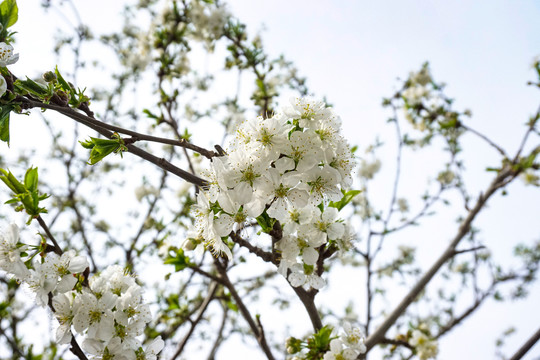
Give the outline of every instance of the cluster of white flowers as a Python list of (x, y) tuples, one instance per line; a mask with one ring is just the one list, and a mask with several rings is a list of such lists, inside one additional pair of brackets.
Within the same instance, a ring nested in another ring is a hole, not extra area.
[(276, 249), (282, 253), (279, 271), (295, 287), (305, 285), (317, 288), (324, 286), (324, 282), (317, 272), (317, 264), (320, 254), (320, 249), (330, 241), (334, 241), (339, 247), (350, 246), (351, 231), (338, 216), (338, 209), (328, 206), (330, 202), (342, 200), (343, 195), (341, 189), (351, 186), (354, 161), (348, 143), (340, 134), (340, 118), (322, 102), (307, 98), (294, 98), (288, 108), (268, 119), (260, 117), (245, 121), (237, 128), (234, 139), (228, 149), (228, 156), (214, 158), (209, 170), (204, 174), (209, 182), (209, 186), (198, 194), (197, 204), (191, 207), (197, 221), (192, 234), (183, 247), (191, 250), (197, 243), (199, 248), (208, 247), (217, 255), (224, 254), (231, 259), (231, 251), (222, 238), (227, 236), (234, 230), (240, 228), (252, 218), (265, 221), (271, 226), (278, 220), (282, 229), (282, 237), (276, 244)]
[(418, 356), (421, 360), (425, 360), (436, 357), (438, 353), (438, 342), (429, 338), (423, 331), (417, 329), (412, 332), (412, 336), (410, 340), (409, 339), (409, 344), (414, 347)]
[(428, 110), (434, 110), (443, 104), (444, 102), (437, 93), (433, 91), (434, 89), (433, 81), (430, 74), (427, 65), (424, 65), (420, 71), (410, 73), (405, 89), (401, 93), (401, 95), (406, 104), (404, 108), (406, 118), (417, 130), (422, 131), (426, 130), (428, 123), (426, 117), (428, 114)]
[(428, 86), (432, 81), (431, 76), (427, 67), (423, 67), (419, 72), (411, 72), (409, 76), (409, 85), (402, 93), (403, 98), (412, 106), (416, 105), (422, 102), (422, 100), (430, 95), (430, 89)]
[(348, 323), (344, 323), (343, 328), (343, 333), (338, 338), (334, 339), (330, 342), (330, 350), (326, 352), (323, 358), (325, 360), (354, 360), (361, 354), (366, 352), (366, 347), (364, 343), (364, 335), (359, 328), (354, 328)]
[(36, 303), (41, 306), (51, 305), (59, 324), (56, 333), (56, 341), (60, 344), (70, 343), (73, 329), (84, 338), (81, 346), (84, 350), (93, 355), (92, 359), (139, 360), (154, 360), (165, 344), (159, 337), (144, 350), (138, 336), (143, 334), (144, 328), (152, 320), (149, 306), (143, 302), (142, 289), (131, 275), (127, 274), (120, 266), (111, 266), (99, 274), (90, 277), (87, 287), (82, 285), (83, 273), (89, 264), (85, 257), (76, 255), (74, 250), (66, 251), (60, 256), (54, 253), (42, 253), (27, 262), (32, 265), (28, 268), (21, 258), (30, 247), (19, 242), (19, 228), (12, 223), (4, 234), (0, 234), (0, 268), (13, 276), (20, 282), (26, 284), (36, 295)]
[(191, 8), (189, 13), (190, 19), (195, 28), (192, 34), (193, 38), (196, 40), (205, 42), (210, 49), (212, 42), (220, 38), (223, 34), (223, 30), (231, 14), (222, 6), (210, 7), (203, 1), (197, 1), (199, 0), (191, 2)]
[(375, 159), (371, 162), (364, 159), (362, 159), (360, 163), (358, 174), (359, 177), (364, 179), (369, 180), (373, 179), (374, 177), (379, 171), (381, 167), (381, 162), (379, 159)]

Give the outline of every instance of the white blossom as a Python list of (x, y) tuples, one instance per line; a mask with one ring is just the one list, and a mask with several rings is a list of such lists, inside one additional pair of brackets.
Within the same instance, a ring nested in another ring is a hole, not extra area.
[(18, 61), (19, 57), (19, 54), (14, 54), (13, 51), (13, 47), (10, 45), (3, 42), (0, 42), (0, 67), (5, 67), (8, 65), (13, 64)]
[(79, 334), (86, 330), (87, 337), (100, 340), (107, 341), (111, 339), (114, 333), (114, 315), (112, 311), (116, 303), (117, 297), (118, 296), (109, 291), (104, 292), (98, 299), (91, 291), (83, 291), (83, 293), (76, 297), (74, 304), (74, 309), (75, 315), (73, 321), (74, 328)]
[(61, 293), (54, 296), (52, 300), (52, 304), (54, 309), (54, 314), (59, 323), (56, 333), (56, 341), (60, 344), (68, 344), (71, 340), (72, 337), (71, 332), (71, 327), (74, 315), (72, 311), (72, 307), (71, 300), (73, 299), (70, 293), (66, 294), (65, 293)]
[(324, 354), (323, 360), (352, 360), (357, 358), (358, 354), (355, 350), (348, 348), (344, 348), (343, 343), (340, 339), (333, 339), (330, 343), (330, 350)]
[[(21, 280), (25, 279), (30, 276), (30, 272), (24, 263), (21, 259), (21, 253), (26, 250), (26, 246), (19, 243), (19, 230), (16, 224), (11, 223), (8, 227), (6, 231), (0, 234), (0, 269), (14, 275), (16, 279)], [(4, 78), (1, 75), (0, 78)]]
[(144, 351), (141, 348), (137, 353), (137, 360), (155, 360), (157, 359), (157, 355), (164, 347), (164, 342), (161, 338), (161, 336), (158, 336), (157, 338), (152, 341), (153, 342), (149, 344)]
[(438, 353), (438, 344), (436, 340), (429, 339), (427, 335), (423, 332), (417, 329), (412, 332), (412, 336), (408, 343), (414, 347), (418, 356), (421, 360), (425, 360), (436, 357)]

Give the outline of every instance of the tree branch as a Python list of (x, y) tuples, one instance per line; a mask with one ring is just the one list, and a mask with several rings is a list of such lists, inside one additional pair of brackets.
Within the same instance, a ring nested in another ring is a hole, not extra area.
[(220, 263), (219, 259), (215, 259), (215, 263), (218, 270), (220, 274), (220, 277), (234, 299), (237, 305), (240, 312), (244, 318), (248, 323), (252, 331), (262, 350), (265, 354), (269, 360), (273, 360), (275, 359), (267, 343), (264, 333), (258, 319), (256, 324), (249, 311), (239, 295), (228, 277), (226, 269), (223, 264)]
[(387, 331), (405, 311), (409, 306), (413, 302), (439, 270), (447, 261), (455, 255), (455, 248), (466, 235), (469, 231), (473, 221), (489, 199), (497, 190), (505, 185), (509, 179), (513, 179), (519, 174), (519, 170), (514, 169), (511, 165), (505, 165), (497, 174), (484, 194), (480, 194), (476, 203), (462, 222), (457, 233), (447, 248), (431, 267), (389, 315), (374, 333), (367, 338), (366, 345), (368, 351), (383, 340)]
[(520, 348), (509, 360), (518, 360), (522, 358), (540, 339), (540, 327)]
[(217, 332), (217, 336), (215, 340), (211, 350), (207, 358), (207, 360), (214, 360), (218, 349), (222, 342), (224, 338), (223, 333), (225, 326), (227, 322), (229, 308), (226, 306), (222, 305), (223, 311), (223, 315), (219, 330)]
[(213, 298), (215, 293), (217, 289), (217, 282), (212, 282), (209, 286), (208, 290), (208, 294), (200, 306), (196, 318), (192, 321), (191, 326), (188, 332), (179, 344), (176, 352), (171, 358), (171, 360), (175, 359), (181, 354), (184, 349), (187, 342), (193, 333), (196, 327), (200, 322), (205, 311)]
[[(102, 135), (110, 139), (114, 135), (109, 128), (116, 128), (80, 113), (68, 107), (64, 107), (56, 105), (46, 104), (36, 101), (30, 100), (25, 98), (21, 98), (22, 103), (28, 108), (34, 108), (36, 107), (54, 110), (96, 131)], [(148, 161), (169, 172), (193, 184), (201, 187), (207, 184), (205, 180), (179, 168), (162, 158), (159, 158), (141, 149), (130, 143), (126, 143), (129, 152), (143, 159)]]
[(49, 239), (53, 242), (54, 247), (54, 251), (57, 255), (61, 255), (64, 253), (63, 252), (59, 245), (50, 231), (47, 225), (40, 215), (38, 215), (36, 219), (45, 232)]

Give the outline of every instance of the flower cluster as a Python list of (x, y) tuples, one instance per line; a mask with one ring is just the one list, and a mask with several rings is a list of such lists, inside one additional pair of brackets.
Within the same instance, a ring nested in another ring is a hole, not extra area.
[(86, 285), (83, 273), (89, 266), (86, 257), (76, 255), (74, 250), (66, 251), (61, 256), (55, 253), (39, 252), (40, 256), (35, 257), (39, 250), (25, 262), (21, 259), (31, 247), (20, 243), (18, 227), (12, 223), (4, 234), (0, 234), (0, 269), (7, 272), (26, 285), (36, 294), (36, 303), (41, 306), (50, 305), (59, 324), (56, 333), (56, 341), (60, 344), (68, 344), (72, 339), (72, 329), (84, 337), (81, 348), (93, 355), (93, 359), (109, 359), (130, 360), (155, 359), (165, 344), (159, 337), (144, 350), (138, 336), (143, 334), (144, 328), (152, 319), (149, 306), (143, 302), (142, 289), (131, 275), (127, 274), (121, 266), (111, 266), (99, 274), (92, 276)]
[(416, 353), (421, 360), (425, 360), (436, 357), (438, 353), (438, 342), (435, 340), (429, 338), (426, 333), (416, 328), (412, 333), (412, 335), (408, 343), (415, 348)]
[(241, 228), (252, 219), (256, 219), (265, 233), (279, 227), (282, 233), (274, 248), (282, 253), (279, 271), (295, 287), (306, 285), (320, 289), (324, 284), (317, 265), (321, 250), (329, 243), (334, 243), (342, 250), (343, 245), (350, 247), (351, 231), (339, 218), (337, 208), (331, 205), (343, 198), (342, 190), (350, 186), (352, 182), (353, 157), (347, 142), (340, 134), (340, 118), (322, 102), (307, 98), (297, 98), (290, 101), (292, 105), (270, 118), (258, 117), (241, 123), (235, 133), (235, 137), (228, 148), (228, 156), (214, 158), (208, 171), (204, 174), (209, 182), (209, 186), (198, 194), (197, 203), (192, 208), (196, 221), (191, 238), (185, 243), (184, 248), (189, 249), (198, 244), (199, 248), (206, 246), (215, 254), (232, 257), (231, 248), (222, 240), (233, 231)]
[(206, 42), (207, 48), (212, 49), (212, 42), (220, 38), (223, 34), (224, 28), (228, 21), (231, 14), (222, 6), (211, 7), (203, 1), (193, 1), (191, 4), (191, 8), (189, 14), (190, 19), (195, 28), (191, 35), (196, 40)]
[(343, 333), (337, 338), (333, 339), (330, 343), (330, 350), (324, 354), (323, 360), (352, 360), (357, 358), (361, 354), (366, 352), (366, 347), (364, 343), (364, 335), (359, 328), (354, 328), (348, 323), (344, 323), (343, 328)]

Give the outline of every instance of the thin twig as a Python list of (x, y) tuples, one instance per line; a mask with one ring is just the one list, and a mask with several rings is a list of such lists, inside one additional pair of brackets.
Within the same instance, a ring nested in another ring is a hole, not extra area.
[[(179, 168), (162, 158), (157, 157), (129, 143), (126, 146), (129, 152), (140, 157), (177, 176), (193, 184), (201, 187), (207, 184), (205, 180), (194, 175)], [(91, 128), (109, 139), (114, 135), (111, 131), (95, 123), (96, 120), (80, 113), (70, 108), (47, 104), (23, 98), (22, 102), (30, 108), (35, 107), (52, 109), (67, 116), (80, 123)]]
[(227, 306), (222, 305), (223, 313), (223, 315), (219, 330), (217, 332), (217, 336), (212, 347), (210, 352), (207, 358), (207, 360), (214, 360), (218, 349), (222, 342), (224, 338), (223, 333), (225, 326), (227, 322), (229, 309)]
[(468, 249), (459, 250), (455, 250), (454, 253), (455, 255), (460, 254), (471, 252), (475, 252), (482, 249), (485, 249), (486, 247), (482, 245)]
[(184, 337), (179, 344), (175, 353), (170, 359), (173, 360), (177, 358), (181, 354), (194, 331), (197, 326), (200, 322), (204, 313), (208, 307), (208, 306), (213, 298), (217, 289), (217, 282), (213, 282), (209, 284), (208, 293), (206, 297), (200, 306), (196, 318), (192, 321), (191, 326), (187, 333)]
[(239, 235), (235, 232), (231, 232), (229, 235), (232, 240), (239, 245), (246, 248), (250, 252), (256, 255), (266, 262), (270, 262), (277, 266), (279, 265), (279, 262), (271, 252), (264, 251), (264, 250), (258, 247), (253, 245), (248, 241), (244, 239)]
[[(177, 167), (166, 160), (153, 155), (139, 148), (132, 144), (125, 144), (129, 152), (160, 167), (161, 168), (193, 184), (201, 187), (206, 185), (206, 181), (188, 172)], [(47, 104), (23, 98), (22, 102), (29, 108), (37, 107), (51, 109), (56, 111), (96, 131), (107, 138), (111, 139), (114, 134), (109, 130), (95, 123), (96, 120), (80, 113), (70, 108), (55, 105)]]
[(218, 260), (220, 259), (215, 259), (216, 268), (217, 268), (220, 274), (220, 277), (230, 293), (238, 307), (239, 311), (247, 322), (251, 329), (262, 350), (266, 356), (269, 360), (273, 360), (275, 359), (267, 342), (263, 331), (261, 331), (261, 327), (254, 321), (249, 311), (244, 303), (242, 299), (237, 292), (234, 286), (231, 282), (227, 274), (227, 271), (223, 264)]
[(463, 124), (460, 121), (459, 126), (468, 131), (474, 134), (479, 137), (486, 142), (495, 149), (507, 160), (508, 156), (504, 150), (498, 145), (481, 133), (470, 127)]
[(53, 251), (57, 254), (62, 256), (63, 252), (59, 245), (50, 231), (47, 225), (40, 215), (38, 215), (36, 219), (45, 232), (49, 239), (53, 242), (54, 247)]
[(32, 107), (39, 107), (54, 110), (65, 114), (76, 120), (82, 120), (91, 123), (96, 127), (131, 136), (131, 138), (123, 139), (127, 143), (133, 143), (137, 141), (146, 141), (160, 143), (177, 146), (195, 151), (208, 158), (220, 155), (214, 151), (208, 150), (190, 143), (182, 138), (178, 140), (158, 137), (140, 133), (127, 129), (106, 123), (84, 114), (78, 112), (71, 108), (53, 104), (49, 104), (26, 99), (23, 101)]
[[(533, 126), (537, 123), (535, 122), (531, 124), (530, 124), (528, 129), (523, 138), (517, 152), (515, 158), (514, 156), (513, 162), (517, 162), (524, 148), (530, 134), (530, 133), (535, 131), (535, 127)], [(540, 116), (540, 106), (535, 115), (535, 117), (538, 119)]]

